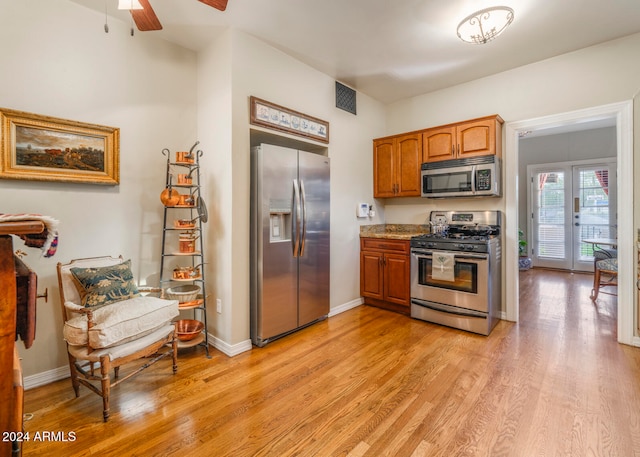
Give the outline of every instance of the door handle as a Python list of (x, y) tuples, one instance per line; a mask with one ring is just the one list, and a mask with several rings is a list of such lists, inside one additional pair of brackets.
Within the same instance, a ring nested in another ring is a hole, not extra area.
[(292, 249), (293, 257), (298, 257), (299, 255), (300, 236), (301, 214), (301, 206), (299, 188), (298, 184), (297, 179), (293, 179), (293, 194), (292, 198), (293, 200), (292, 205), (295, 216), (293, 217), (291, 222), (292, 226)]
[(301, 218), (302, 222), (301, 226), (300, 247), (300, 256), (304, 255), (305, 246), (306, 242), (307, 222), (306, 196), (304, 182), (300, 179), (300, 187), (301, 201), (302, 211)]

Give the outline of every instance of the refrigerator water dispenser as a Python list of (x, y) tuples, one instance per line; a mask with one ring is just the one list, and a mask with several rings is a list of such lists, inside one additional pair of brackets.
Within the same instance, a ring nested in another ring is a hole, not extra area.
[(291, 240), (291, 212), (270, 212), (270, 242), (289, 241)]

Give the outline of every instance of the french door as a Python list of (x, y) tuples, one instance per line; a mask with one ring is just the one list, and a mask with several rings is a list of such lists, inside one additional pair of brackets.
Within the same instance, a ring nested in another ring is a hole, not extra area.
[(593, 271), (593, 245), (582, 241), (586, 239), (601, 238), (616, 238), (617, 201), (616, 194), (616, 176), (615, 159), (614, 160), (585, 161), (570, 163), (529, 166), (531, 223), (528, 239), (531, 244), (531, 252), (534, 266), (546, 267), (582, 271)]

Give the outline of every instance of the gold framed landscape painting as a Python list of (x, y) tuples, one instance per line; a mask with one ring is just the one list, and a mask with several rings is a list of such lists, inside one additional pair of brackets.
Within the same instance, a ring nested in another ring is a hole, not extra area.
[(110, 127), (73, 121), (8, 109), (0, 108), (0, 179), (51, 181), (113, 185), (119, 184), (119, 128)]

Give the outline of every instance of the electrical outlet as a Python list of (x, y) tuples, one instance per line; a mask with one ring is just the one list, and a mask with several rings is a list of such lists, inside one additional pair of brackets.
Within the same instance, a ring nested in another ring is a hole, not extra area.
[(216, 309), (217, 313), (222, 313), (222, 306), (221, 299), (217, 298), (219, 299), (216, 299)]

